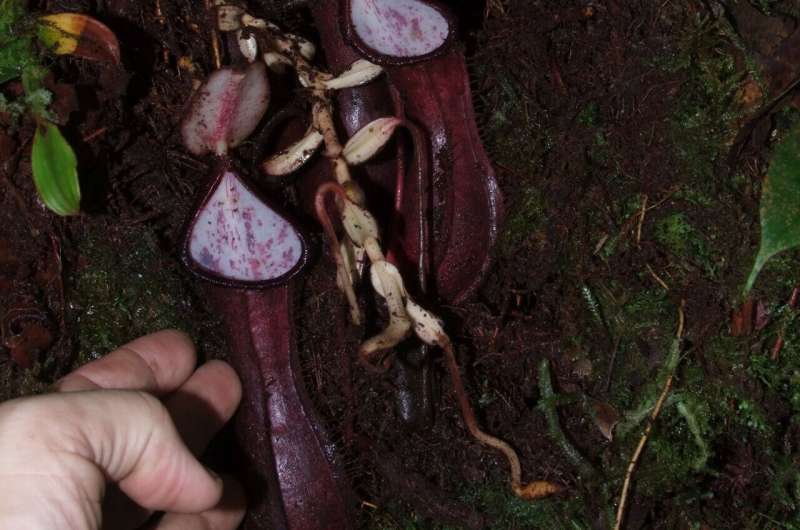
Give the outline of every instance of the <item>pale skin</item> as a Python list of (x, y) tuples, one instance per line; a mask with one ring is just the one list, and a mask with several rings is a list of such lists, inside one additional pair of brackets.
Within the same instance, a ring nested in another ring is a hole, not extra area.
[[(27, 530), (52, 529), (79, 530), (109, 528), (126, 530), (142, 527), (155, 530), (234, 530), (240, 523), (246, 510), (242, 489), (235, 481), (218, 477), (196, 459), (219, 429), (231, 418), (241, 399), (241, 385), (234, 371), (225, 363), (212, 360), (196, 368), (196, 349), (187, 335), (170, 329), (137, 339), (113, 352), (70, 373), (56, 384), (54, 393), (0, 403), (0, 528)], [(150, 519), (155, 511), (166, 513), (155, 520)]]

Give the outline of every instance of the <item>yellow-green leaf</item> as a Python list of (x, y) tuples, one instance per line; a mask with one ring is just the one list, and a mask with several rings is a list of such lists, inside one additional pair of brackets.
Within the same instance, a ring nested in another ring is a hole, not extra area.
[(80, 205), (80, 192), (76, 157), (71, 147), (65, 139), (56, 125), (43, 121), (37, 126), (32, 149), (32, 169), (34, 182), (41, 198), (45, 205), (56, 214), (64, 216), (78, 214)]
[(61, 55), (69, 54), (91, 60), (102, 61), (118, 64), (120, 60), (120, 54), (118, 41), (114, 33), (106, 26), (92, 17), (75, 13), (61, 13), (39, 17), (39, 40), (52, 52)]
[(796, 126), (790, 132), (775, 148), (769, 170), (763, 185), (761, 201), (761, 242), (759, 252), (744, 291), (749, 292), (762, 268), (769, 259), (780, 252), (800, 245), (800, 126)]

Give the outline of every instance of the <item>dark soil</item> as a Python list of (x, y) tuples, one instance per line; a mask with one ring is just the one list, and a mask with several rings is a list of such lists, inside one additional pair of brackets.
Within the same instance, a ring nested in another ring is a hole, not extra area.
[[(629, 460), (645, 424), (642, 420), (664, 384), (662, 369), (673, 344), (681, 307), (686, 325), (672, 391), (634, 475), (626, 528), (800, 528), (800, 336), (793, 299), (800, 284), (796, 251), (781, 255), (768, 265), (749, 301), (739, 295), (757, 250), (760, 188), (774, 141), (800, 120), (790, 88), (800, 74), (796, 45), (800, 3), (788, 0), (599, 0), (493, 0), (461, 9), (481, 129), (509, 206), (493, 269), (478, 296), (460, 306), (439, 308), (454, 339), (471, 400), (485, 430), (506, 440), (519, 450), (526, 479), (550, 480), (566, 487), (557, 499), (525, 504), (506, 492), (506, 462), (468, 437), (438, 355), (435, 364), (434, 421), (422, 430), (408, 430), (397, 414), (394, 377), (369, 375), (353, 361), (362, 330), (350, 327), (329, 258), (317, 259), (299, 293), (298, 338), (309, 393), (338, 441), (358, 498), (362, 528), (603, 528), (614, 511)], [(63, 220), (48, 213), (37, 201), (30, 174), (31, 122), (0, 132), (0, 398), (38, 392), (72, 368), (142, 334), (171, 326), (188, 330), (208, 358), (226, 356), (218, 318), (207, 310), (197, 282), (178, 265), (178, 250), (184, 219), (210, 167), (182, 150), (176, 129), (193, 84), (212, 68), (208, 20), (198, 1), (158, 1), (31, 1), (34, 11), (87, 11), (108, 24), (120, 37), (124, 66), (119, 69), (62, 58), (52, 65), (55, 104), (66, 122), (65, 133), (78, 152), (84, 198), (82, 216)], [(262, 0), (249, 7), (314, 39), (305, 14), (277, 9), (282, 2)], [(538, 368), (543, 358), (551, 362), (557, 399), (542, 396)], [(600, 430), (617, 412), (620, 420), (611, 441)], [(545, 411), (558, 405), (559, 424), (548, 423)], [(7, 94), (17, 90), (13, 81), (0, 88)]]

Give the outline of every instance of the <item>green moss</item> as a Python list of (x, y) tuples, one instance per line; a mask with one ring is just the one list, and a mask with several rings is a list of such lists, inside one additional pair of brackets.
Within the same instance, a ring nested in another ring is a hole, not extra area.
[(90, 361), (136, 337), (165, 328), (191, 329), (189, 318), (189, 294), (174, 263), (165, 257), (152, 233), (143, 228), (135, 228), (121, 232), (89, 228), (78, 243), (82, 251), (83, 264), (71, 279), (70, 300), (74, 300), (72, 317), (78, 336), (79, 363)]
[[(586, 523), (582, 515), (584, 507), (579, 499), (551, 499), (532, 502), (523, 500), (513, 495), (503, 480), (465, 489), (459, 496), (460, 501), (470, 506), (487, 519), (485, 530), (538, 529), (588, 530), (590, 526)], [(375, 511), (369, 519), (366, 528), (370, 530), (461, 530), (457, 527), (428, 522), (398, 505), (389, 505)]]
[(544, 202), (541, 193), (537, 188), (531, 186), (522, 190), (517, 200), (513, 202), (501, 237), (500, 248), (503, 253), (515, 252), (522, 243), (542, 228), (546, 219)]
[(772, 455), (773, 463), (771, 471), (772, 479), (770, 482), (770, 489), (772, 496), (782, 509), (793, 512), (794, 516), (792, 518), (795, 523), (785, 528), (800, 528), (800, 469), (792, 458), (785, 455)]
[(772, 15), (775, 8), (783, 2), (783, 0), (749, 0), (751, 5), (755, 7), (765, 15)]
[(685, 215), (681, 213), (676, 213), (664, 219), (660, 220), (656, 226), (655, 235), (657, 240), (676, 256), (684, 258), (689, 257), (693, 254), (693, 247), (701, 244), (698, 240), (698, 235), (696, 231), (688, 221)]
[[(800, 284), (800, 268), (798, 264), (800, 260), (800, 248), (779, 253), (772, 257), (764, 266), (755, 285), (755, 289), (759, 296), (769, 300), (780, 300), (785, 299), (794, 287)], [(752, 260), (745, 265), (749, 268), (752, 264)]]
[(505, 530), (515, 528), (546, 529), (553, 528), (575, 530), (588, 529), (589, 525), (585, 523), (581, 515), (583, 508), (582, 504), (576, 499), (561, 500), (546, 500), (534, 502), (525, 501), (511, 494), (506, 484), (502, 483), (497, 483), (469, 489), (461, 496), (461, 500), (475, 507), (480, 513), (485, 514), (492, 523), (488, 529)]
[(582, 108), (577, 117), (577, 121), (582, 125), (592, 128), (598, 126), (600, 120), (599, 115), (599, 107), (595, 102), (591, 102)]
[(711, 416), (710, 410), (710, 406), (707, 402), (690, 395), (684, 395), (678, 401), (676, 406), (679, 413), (685, 421), (687, 426), (693, 437), (695, 445), (699, 453), (695, 460), (692, 462), (692, 466), (695, 471), (700, 471), (704, 469), (710, 455), (709, 445), (706, 441), (707, 436), (712, 430), (709, 420)]
[(597, 322), (606, 321), (612, 336), (627, 339), (645, 335), (651, 337), (671, 336), (670, 327), (675, 320), (676, 308), (663, 289), (659, 287), (643, 289), (634, 289), (624, 286), (619, 282), (612, 281), (605, 283), (598, 283), (589, 290), (588, 286), (583, 285), (581, 291), (591, 318)]
[[(132, 339), (161, 329), (174, 328), (185, 330), (197, 339), (203, 337), (203, 352), (216, 355), (221, 349), (212, 337), (205, 337), (191, 305), (192, 293), (175, 263), (159, 248), (154, 235), (143, 226), (114, 229), (103, 223), (87, 223), (74, 245), (80, 250), (80, 257), (73, 273), (65, 281), (65, 297), (69, 302), (66, 316), (68, 328), (77, 339), (74, 367), (94, 360)], [(4, 363), (0, 371), (0, 400), (41, 392), (68, 367), (54, 365), (59, 360), (49, 355), (42, 364), (37, 364), (30, 370), (15, 369), (11, 363)]]
[(0, 99), (0, 112), (8, 112), (14, 122), (25, 109), (37, 116), (53, 119), (47, 108), (52, 98), (52, 94), (44, 88), (44, 79), (49, 72), (42, 64), (43, 57), (36, 44), (37, 19), (26, 11), (24, 3), (19, 0), (0, 0), (0, 84), (16, 78), (20, 78), (25, 92), (24, 96), (10, 102), (4, 98)]
[(651, 437), (647, 446), (647, 455), (642, 460), (637, 475), (638, 479), (637, 484), (643, 495), (662, 498), (664, 493), (689, 486), (697, 472), (694, 464), (701, 455), (693, 441), (684, 420), (675, 414), (670, 414), (660, 419), (658, 432)]
[(708, 238), (691, 224), (684, 213), (675, 213), (658, 221), (655, 227), (655, 239), (662, 245), (674, 256), (680, 259), (680, 264), (682, 268), (697, 266), (701, 268), (710, 279), (716, 279), (720, 268), (721, 258), (712, 251), (708, 240), (713, 241), (718, 236), (711, 230)]
[[(710, 395), (674, 388), (663, 407), (647, 445), (647, 450), (641, 461), (637, 476), (638, 487), (643, 495), (663, 498), (665, 492), (678, 491), (685, 501), (704, 495), (703, 478), (709, 471), (707, 465), (712, 453), (713, 442), (724, 424), (724, 419), (714, 395)], [(632, 429), (621, 424), (617, 431), (628, 450), (625, 454), (630, 454), (639, 441), (645, 418), (651, 411), (655, 398), (660, 392), (663, 382), (658, 385), (650, 385), (640, 394), (653, 396), (641, 412), (630, 411), (625, 418), (634, 426), (638, 420), (640, 428)], [(623, 468), (616, 470), (621, 473)]]
[(719, 53), (719, 49), (730, 49), (730, 43), (725, 40), (719, 21), (698, 15), (681, 40), (678, 53), (661, 60), (660, 66), (669, 72), (683, 74), (686, 78), (681, 87), (681, 96), (677, 103), (671, 122), (672, 135), (676, 158), (691, 180), (713, 182), (714, 161), (731, 141), (737, 129), (733, 124), (741, 116), (734, 99), (744, 75), (738, 68), (732, 53)]
[(19, 0), (0, 0), (0, 84), (21, 75), (25, 69), (38, 64), (39, 59), (33, 44), (35, 21), (26, 13), (23, 3)]
[(550, 137), (535, 116), (528, 111), (530, 97), (527, 88), (521, 84), (516, 72), (507, 71), (503, 63), (479, 63), (475, 65), (473, 73), (478, 80), (491, 78), (490, 88), (478, 94), (478, 106), (491, 109), (484, 117), (480, 126), (482, 139), (493, 160), (498, 166), (525, 177), (526, 181), (517, 180), (515, 197), (508, 197), (508, 210), (504, 227), (498, 246), (501, 253), (508, 254), (515, 252), (532, 235), (542, 228), (546, 219), (546, 208), (542, 194), (530, 177), (538, 175), (543, 155), (552, 148)]
[[(655, 350), (667, 351), (674, 334), (674, 324), (676, 316), (675, 306), (663, 289), (656, 287), (648, 289), (633, 289), (611, 281), (607, 286), (600, 284), (592, 291), (608, 326), (608, 330), (617, 348), (611, 386), (609, 390), (608, 400), (617, 410), (624, 411), (634, 406), (639, 399), (642, 385), (646, 384), (653, 376), (652, 360), (644, 355), (637, 342), (644, 340)], [(595, 384), (604, 384), (609, 370), (608, 363), (611, 357), (605, 353), (592, 360), (597, 378)]]
[(704, 208), (708, 208), (714, 205), (716, 200), (712, 194), (706, 190), (692, 187), (693, 188), (683, 188), (677, 191), (673, 196), (674, 199), (684, 201), (692, 205)]
[(623, 308), (625, 318), (620, 331), (626, 331), (632, 336), (644, 331), (659, 330), (668, 335), (675, 318), (675, 308), (662, 288), (651, 288), (636, 291)]
[(770, 436), (772, 433), (772, 428), (766, 418), (761, 406), (756, 402), (750, 399), (740, 399), (737, 405), (737, 414), (735, 418), (738, 424), (745, 429), (752, 431), (757, 435)]
[(800, 318), (795, 311), (786, 306), (775, 309), (776, 321), (764, 332), (765, 342), (770, 348), (775, 343), (780, 335), (783, 340), (783, 345), (776, 360), (772, 358), (767, 352), (750, 355), (747, 371), (750, 376), (761, 383), (770, 398), (780, 400), (789, 404), (795, 414), (800, 414), (800, 330), (798, 325)]
[[(507, 72), (500, 72), (490, 90), (479, 97), (482, 104), (493, 109), (482, 129), (485, 141), (494, 161), (504, 166), (526, 174), (535, 173), (531, 170), (539, 166), (542, 154), (549, 150), (550, 139), (544, 130), (530, 115), (528, 110), (526, 90)], [(480, 66), (475, 72), (478, 78), (485, 76), (490, 66)]]

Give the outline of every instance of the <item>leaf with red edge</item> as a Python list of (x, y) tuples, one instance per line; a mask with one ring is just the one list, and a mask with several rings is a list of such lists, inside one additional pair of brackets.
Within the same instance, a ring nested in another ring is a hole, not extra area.
[(41, 42), (52, 52), (59, 55), (72, 55), (91, 60), (107, 62), (114, 64), (120, 64), (120, 52), (118, 40), (114, 33), (104, 24), (89, 16), (76, 13), (59, 13), (40, 17), (39, 22), (38, 35)]

